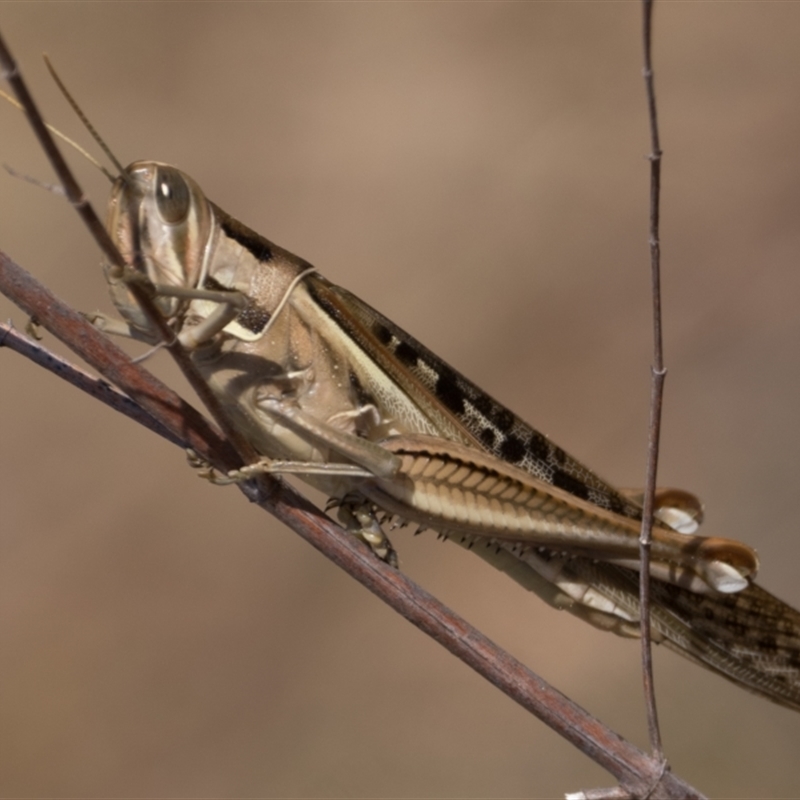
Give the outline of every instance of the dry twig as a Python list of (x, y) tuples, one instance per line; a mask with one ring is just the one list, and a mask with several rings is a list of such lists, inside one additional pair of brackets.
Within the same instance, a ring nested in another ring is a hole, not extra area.
[(642, 669), (650, 742), (654, 758), (664, 762), (664, 757), (658, 720), (653, 675), (650, 612), (650, 549), (659, 451), (663, 389), (666, 372), (663, 363), (662, 322), (661, 313), (659, 217), (661, 152), (659, 138), (651, 53), (653, 0), (643, 0), (643, 26), (644, 74), (651, 136), (651, 152), (649, 156), (651, 173), (650, 192), (650, 238), (654, 349), (652, 372), (647, 464), (640, 541), (640, 616)]

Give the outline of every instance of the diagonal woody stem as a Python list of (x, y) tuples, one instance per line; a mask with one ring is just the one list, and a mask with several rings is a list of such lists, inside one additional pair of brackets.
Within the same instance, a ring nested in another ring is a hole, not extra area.
[[(248, 498), (276, 517), (386, 603), (609, 772), (632, 797), (673, 798), (704, 798), (699, 792), (669, 771), (662, 775), (661, 765), (578, 706), (397, 570), (374, 557), (367, 548), (344, 531), (287, 484), (277, 479), (269, 492), (251, 481), (239, 487)], [(0, 251), (0, 291), (120, 389), (142, 407), (173, 440), (189, 446), (215, 467), (224, 471), (237, 461), (237, 454), (193, 408), (141, 366), (131, 362), (128, 356), (78, 314), (60, 301)], [(0, 330), (0, 345), (12, 346), (23, 354), (42, 349), (40, 345), (15, 346), (17, 339), (8, 329)], [(56, 372), (61, 378), (76, 368), (62, 361)]]

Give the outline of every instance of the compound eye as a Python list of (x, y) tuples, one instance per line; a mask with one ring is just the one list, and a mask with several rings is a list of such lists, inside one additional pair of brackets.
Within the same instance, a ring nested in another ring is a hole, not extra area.
[(191, 200), (190, 191), (186, 182), (178, 170), (167, 167), (159, 167), (156, 174), (156, 201), (160, 215), (165, 222), (171, 224), (177, 224), (183, 222), (188, 216)]

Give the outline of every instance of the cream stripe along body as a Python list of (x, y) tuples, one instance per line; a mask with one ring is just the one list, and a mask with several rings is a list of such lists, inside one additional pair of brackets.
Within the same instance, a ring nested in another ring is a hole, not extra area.
[[(361, 300), (320, 276), (309, 264), (252, 231), (207, 200), (195, 182), (175, 168), (153, 162), (136, 162), (114, 183), (108, 221), (109, 230), (125, 256), (144, 265), (157, 290), (159, 307), (233, 420), (265, 459), (234, 478), (260, 471), (295, 474), (330, 495), (342, 521), (390, 562), (395, 557), (378, 521), (385, 514), (432, 529), (466, 547), (551, 603), (597, 626), (623, 635), (638, 636), (638, 536), (642, 505), (629, 493), (614, 489)], [(666, 491), (659, 503), (653, 534), (653, 632), (656, 640), (771, 700), (800, 710), (800, 614), (753, 583), (758, 561), (752, 549), (735, 541), (693, 535), (699, 521), (699, 502), (685, 493)], [(152, 343), (157, 339), (121, 281), (108, 271), (112, 297), (125, 322), (96, 317), (98, 326)]]

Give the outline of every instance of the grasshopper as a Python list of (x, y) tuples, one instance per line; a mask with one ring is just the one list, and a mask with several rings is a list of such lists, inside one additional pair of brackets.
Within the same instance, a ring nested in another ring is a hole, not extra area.
[[(615, 489), (356, 296), (326, 280), (310, 264), (256, 233), (207, 199), (197, 182), (173, 166), (138, 160), (114, 180), (106, 227), (125, 258), (140, 265), (154, 288), (157, 306), (238, 430), (245, 435), (262, 459), (217, 482), (244, 480), (258, 473), (293, 474), (326, 493), (344, 525), (391, 565), (398, 561), (384, 529), (386, 520), (428, 528), (469, 549), (557, 608), (566, 610), (597, 627), (630, 637), (639, 636), (638, 536), (642, 514), (641, 498), (633, 492)], [(800, 710), (800, 614), (754, 583), (758, 562), (754, 550), (739, 542), (696, 535), (702, 516), (700, 501), (684, 491), (661, 490), (657, 497), (652, 549), (652, 627), (654, 640), (770, 700)], [(143, 275), (109, 268), (105, 270), (119, 318), (91, 315), (99, 329), (158, 345), (160, 337), (132, 297), (127, 284)]]

